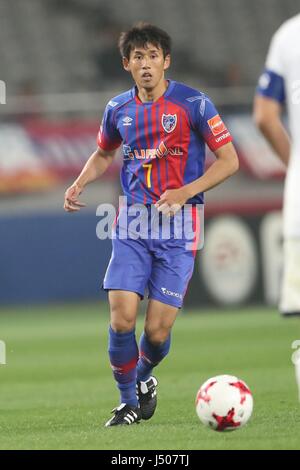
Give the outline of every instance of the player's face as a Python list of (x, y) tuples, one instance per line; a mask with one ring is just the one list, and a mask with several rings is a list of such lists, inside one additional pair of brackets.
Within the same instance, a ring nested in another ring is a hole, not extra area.
[(170, 66), (170, 54), (164, 57), (162, 49), (148, 43), (148, 47), (144, 48), (138, 47), (131, 51), (129, 61), (127, 58), (123, 58), (123, 65), (126, 71), (131, 72), (132, 76), (138, 87), (149, 89), (149, 90), (155, 88), (164, 78), (164, 71)]

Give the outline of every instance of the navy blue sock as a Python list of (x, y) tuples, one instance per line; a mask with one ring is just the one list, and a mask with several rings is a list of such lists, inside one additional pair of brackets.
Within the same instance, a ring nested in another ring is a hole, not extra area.
[(124, 333), (115, 333), (110, 326), (109, 333), (109, 348), (108, 350), (113, 374), (121, 395), (121, 403), (129, 404), (134, 406), (138, 405), (136, 394), (136, 367), (138, 359), (138, 348), (135, 336), (135, 330)]
[(153, 367), (157, 366), (168, 353), (170, 349), (171, 338), (170, 334), (165, 342), (159, 345), (155, 345), (150, 342), (144, 332), (141, 337), (140, 344), (140, 355), (137, 366), (137, 381), (147, 381), (152, 374)]

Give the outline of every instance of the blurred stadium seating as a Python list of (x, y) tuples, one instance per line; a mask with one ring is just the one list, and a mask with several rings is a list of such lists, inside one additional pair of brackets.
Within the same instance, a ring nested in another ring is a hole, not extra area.
[[(95, 90), (111, 88), (112, 83), (111, 79), (117, 79), (124, 84), (124, 75), (118, 64), (111, 66), (108, 53), (116, 57), (115, 45), (114, 41), (122, 29), (141, 19), (153, 22), (166, 29), (173, 36), (175, 56), (172, 67), (177, 79), (186, 79), (206, 86), (255, 85), (257, 77), (263, 64), (270, 37), (281, 22), (299, 11), (298, 1), (292, 0), (258, 0), (250, 3), (245, 0), (190, 0), (186, 3), (174, 0), (152, 0), (151, 6), (139, 0), (61, 0), (0, 0), (0, 52), (1, 76), (9, 85), (11, 95), (19, 93), (24, 85), (31, 81), (39, 93), (50, 93)], [(105, 61), (100, 60), (103, 52)]]

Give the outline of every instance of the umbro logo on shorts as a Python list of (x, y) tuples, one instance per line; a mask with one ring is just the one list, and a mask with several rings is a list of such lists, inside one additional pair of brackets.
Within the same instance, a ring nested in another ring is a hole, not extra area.
[(161, 289), (164, 295), (172, 296), (178, 298), (182, 300), (183, 297), (182, 294), (175, 292), (173, 292), (163, 287)]

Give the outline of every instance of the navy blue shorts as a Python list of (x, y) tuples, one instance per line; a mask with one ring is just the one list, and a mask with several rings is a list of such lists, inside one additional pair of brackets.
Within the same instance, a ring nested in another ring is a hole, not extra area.
[(192, 248), (195, 241), (194, 224), (195, 213), (191, 211), (189, 219), (183, 229), (183, 211), (170, 218), (158, 213), (154, 206), (142, 206), (143, 214), (139, 225), (136, 214), (132, 216), (129, 207), (123, 207), (119, 213), (113, 229), (112, 246), (112, 255), (104, 279), (103, 286), (104, 290), (123, 290), (135, 292), (143, 299), (146, 289), (148, 289), (148, 298), (157, 300), (164, 303), (181, 309), (188, 284), (193, 272), (196, 251)]

